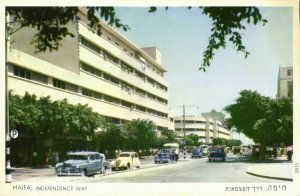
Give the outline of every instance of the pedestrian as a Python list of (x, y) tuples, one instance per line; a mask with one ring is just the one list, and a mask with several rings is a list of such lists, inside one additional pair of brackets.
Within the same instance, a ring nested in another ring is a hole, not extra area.
[(38, 153), (35, 151), (34, 150), (32, 157), (33, 155), (33, 167), (37, 167), (38, 163)]
[(277, 147), (275, 145), (273, 149), (273, 153), (275, 160), (277, 157)]
[(291, 145), (287, 147), (287, 156), (289, 161), (293, 160), (292, 159), (293, 150)]
[(178, 161), (179, 157), (179, 151), (176, 147), (175, 151), (175, 155), (176, 163)]
[(259, 160), (259, 148), (258, 145), (255, 149), (256, 160)]

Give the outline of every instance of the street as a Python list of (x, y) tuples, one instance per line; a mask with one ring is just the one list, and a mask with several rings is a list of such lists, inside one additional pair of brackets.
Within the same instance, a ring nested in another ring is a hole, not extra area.
[[(255, 163), (249, 161), (246, 155), (238, 155), (228, 154), (226, 162), (208, 162), (207, 158), (195, 159), (191, 159), (189, 154), (184, 160), (182, 153), (180, 159), (177, 163), (167, 164), (154, 164), (153, 157), (146, 157), (141, 159), (142, 165), (140, 169), (126, 170), (114, 172), (110, 170), (105, 175), (101, 174), (90, 177), (57, 177), (54, 173), (54, 168), (40, 169), (36, 169), (32, 174), (16, 171), (13, 174), (13, 178), (15, 182), (70, 182), (93, 183), (101, 182), (114, 183), (114, 182), (121, 183), (145, 183), (164, 182), (168, 183), (187, 182), (233, 182), (237, 183), (242, 182), (251, 182), (255, 183), (260, 182), (285, 182), (287, 181), (272, 179), (262, 178), (250, 175), (246, 173), (247, 169)], [(25, 177), (27, 174), (28, 178)]]

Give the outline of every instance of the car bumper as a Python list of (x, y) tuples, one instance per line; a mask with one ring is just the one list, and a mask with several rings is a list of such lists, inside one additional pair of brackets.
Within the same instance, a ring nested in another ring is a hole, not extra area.
[(214, 161), (219, 161), (217, 160), (221, 161), (226, 159), (223, 157), (210, 157), (207, 159)]
[(55, 170), (56, 174), (56, 175), (63, 176), (80, 176), (81, 174), (81, 170), (76, 168), (59, 168)]
[(171, 162), (171, 159), (155, 159), (155, 162), (158, 163), (167, 163)]

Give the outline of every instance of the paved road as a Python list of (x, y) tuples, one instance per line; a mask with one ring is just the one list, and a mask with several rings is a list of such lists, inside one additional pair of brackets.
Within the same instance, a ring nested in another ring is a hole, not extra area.
[(141, 160), (142, 162), (142, 167), (133, 171), (121, 171), (115, 172), (109, 171), (106, 176), (100, 175), (96, 175), (93, 177), (55, 177), (53, 168), (36, 170), (29, 170), (26, 175), (26, 170), (13, 173), (13, 180), (23, 182), (82, 182), (87, 183), (106, 182), (110, 183), (115, 182), (120, 182), (124, 183), (129, 182), (139, 183), (156, 182), (168, 182), (172, 183), (181, 182), (287, 182), (278, 180), (261, 178), (246, 174), (247, 168), (254, 164), (246, 160), (248, 159), (244, 156), (229, 154), (226, 162), (208, 162), (207, 158), (197, 159), (192, 159), (191, 161), (189, 154), (185, 160), (181, 155), (179, 163), (167, 164), (154, 164), (152, 156)]
[(93, 178), (87, 179), (77, 179), (76, 182), (114, 182), (123, 183), (127, 182), (142, 183), (152, 182), (150, 183), (159, 182), (167, 182), (171, 183), (184, 182), (234, 182), (238, 183), (243, 182), (287, 182), (285, 181), (276, 180), (270, 179), (266, 179), (253, 176), (246, 174), (246, 171), (249, 166), (251, 166), (251, 163), (245, 161), (243, 157), (239, 157), (231, 154), (226, 162), (208, 162), (206, 158), (183, 162), (179, 162), (179, 163), (146, 169), (133, 172), (122, 173), (117, 175), (112, 175)]

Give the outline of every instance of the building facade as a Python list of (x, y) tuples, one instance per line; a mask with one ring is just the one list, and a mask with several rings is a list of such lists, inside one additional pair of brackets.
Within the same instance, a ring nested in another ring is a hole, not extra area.
[(36, 30), (29, 28), (22, 28), (11, 37), (12, 42), (8, 45), (7, 57), (8, 71), (8, 88), (17, 94), (24, 95), (26, 91), (39, 97), (50, 95), (51, 100), (61, 100), (66, 98), (70, 104), (88, 104), (96, 112), (105, 117), (112, 119), (115, 124), (121, 125), (126, 122), (135, 119), (147, 119), (153, 121), (158, 130), (169, 127), (168, 106), (169, 95), (168, 90), (168, 83), (164, 76), (165, 70), (161, 64), (161, 53), (156, 47), (140, 48), (125, 37), (101, 21), (101, 35), (99, 35), (87, 26), (86, 10), (82, 9), (78, 15), (81, 20), (75, 20), (68, 24), (68, 30), (74, 34), (74, 38), (68, 37), (62, 40), (60, 50), (43, 53), (35, 53), (35, 47), (30, 44)]
[(277, 93), (276, 98), (289, 97), (293, 97), (293, 67), (289, 66), (290, 67), (279, 67), (278, 77), (277, 84)]
[(182, 116), (174, 118), (176, 134), (181, 137), (193, 134), (200, 136), (200, 141), (207, 144), (212, 143), (212, 139), (219, 138), (230, 139), (230, 131), (226, 129), (222, 122), (211, 118), (207, 118), (200, 116), (192, 115), (188, 115), (183, 118)]

